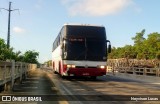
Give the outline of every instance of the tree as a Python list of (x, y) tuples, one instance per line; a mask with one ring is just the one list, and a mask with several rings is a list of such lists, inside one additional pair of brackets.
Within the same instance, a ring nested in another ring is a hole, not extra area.
[(13, 49), (14, 48), (7, 48), (7, 45), (6, 45), (4, 40), (0, 38), (0, 60), (1, 60), (5, 61), (9, 59), (10, 60), (20, 61), (23, 62), (34, 63), (39, 64), (37, 58), (39, 55), (39, 53), (34, 51), (30, 51), (30, 50), (25, 52), (25, 54), (21, 54), (21, 51), (14, 52)]
[(141, 42), (142, 44), (145, 39), (144, 37), (145, 31), (145, 29), (144, 29), (140, 32), (135, 34), (137, 35), (134, 37), (132, 37), (132, 40), (134, 40), (134, 45), (141, 45)]
[(0, 60), (4, 60), (4, 51), (7, 47), (3, 39), (0, 39)]
[(13, 52), (12, 55), (12, 59), (14, 59), (16, 61), (24, 62), (24, 57), (21, 53), (21, 51), (16, 51), (18, 52)]
[(7, 45), (6, 45), (4, 40), (0, 38), (0, 60), (3, 60), (4, 61), (8, 59), (12, 59), (13, 49), (14, 48), (7, 48)]
[(29, 50), (30, 51), (26, 51), (24, 55), (24, 61), (30, 63), (37, 63), (38, 65), (38, 60), (37, 59), (39, 55), (39, 53), (34, 51), (33, 49), (33, 51)]
[(49, 67), (52, 66), (52, 60), (49, 60), (43, 63)]
[(127, 45), (123, 47), (125, 48), (124, 49), (125, 53), (124, 52), (125, 56), (124, 54), (125, 58), (129, 58), (133, 59), (136, 58), (137, 52), (136, 54), (135, 47), (131, 45)]
[(145, 30), (144, 28), (141, 32), (136, 33), (136, 36), (134, 37), (132, 37), (133, 42), (134, 40), (134, 45), (136, 53), (137, 53), (136, 57), (139, 59), (144, 59), (145, 58), (144, 47), (144, 41), (147, 39), (144, 38)]
[(131, 45), (127, 45), (123, 47), (119, 47), (117, 48), (113, 47), (112, 50), (113, 51), (109, 54), (108, 58), (129, 58), (146, 59), (160, 59), (160, 34), (156, 32), (154, 32), (148, 35), (148, 37), (146, 39), (144, 38), (145, 30), (144, 28), (141, 32), (136, 33), (135, 37), (132, 37), (133, 42), (134, 40), (134, 44), (133, 46)]
[(147, 40), (145, 42), (148, 50), (147, 51), (149, 54), (149, 58), (151, 59), (158, 58), (160, 54), (159, 55), (160, 47), (160, 34), (156, 32), (149, 34)]
[(159, 61), (160, 59), (160, 51), (158, 51), (156, 55), (156, 57)]

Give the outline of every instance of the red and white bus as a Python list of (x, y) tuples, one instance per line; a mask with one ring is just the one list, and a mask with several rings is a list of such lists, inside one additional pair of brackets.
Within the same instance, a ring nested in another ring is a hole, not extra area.
[[(88, 76), (95, 79), (98, 76), (106, 75), (106, 67), (107, 55), (111, 50), (110, 40), (106, 40), (106, 35), (105, 28), (104, 26), (86, 25), (79, 25), (69, 24), (65, 24), (60, 31), (53, 44), (52, 55), (52, 63), (53, 69), (55, 73), (59, 73), (62, 76)], [(109, 42), (108, 49), (107, 47), (107, 43)]]

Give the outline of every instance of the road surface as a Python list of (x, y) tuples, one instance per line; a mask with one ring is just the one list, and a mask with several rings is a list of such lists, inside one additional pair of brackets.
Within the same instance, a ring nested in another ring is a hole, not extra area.
[[(7, 95), (30, 96), (34, 96), (41, 97), (42, 103), (41, 101), (35, 102), (37, 101), (31, 102), (23, 102), (23, 104), (98, 104), (130, 104), (159, 104), (160, 102), (160, 84), (158, 83), (153, 83), (143, 82), (118, 78), (111, 76), (105, 76), (99, 77), (95, 80), (93, 80), (86, 78), (74, 78), (62, 79), (58, 74), (54, 74), (51, 68), (42, 68), (40, 69), (33, 70), (25, 80), (23, 80), (21, 84), (17, 83), (14, 85), (14, 89), (13, 92), (4, 92), (0, 94), (3, 95)], [(10, 104), (22, 104), (22, 102), (13, 102)], [(148, 99), (149, 96), (150, 99)], [(0, 102), (3, 103), (5, 102)], [(5, 103), (6, 104), (9, 102)]]

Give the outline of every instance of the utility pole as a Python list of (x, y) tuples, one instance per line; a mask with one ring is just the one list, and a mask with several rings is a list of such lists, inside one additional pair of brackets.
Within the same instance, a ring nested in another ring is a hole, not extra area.
[(9, 9), (1, 8), (0, 9), (3, 9), (9, 12), (8, 15), (8, 28), (7, 41), (7, 48), (10, 48), (10, 24), (11, 12), (16, 10), (20, 10), (18, 9), (13, 9), (12, 11), (11, 7), (11, 3), (13, 2), (9, 2)]

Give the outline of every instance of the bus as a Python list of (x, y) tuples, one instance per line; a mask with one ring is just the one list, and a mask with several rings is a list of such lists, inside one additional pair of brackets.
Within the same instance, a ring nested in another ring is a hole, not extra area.
[[(53, 44), (52, 53), (52, 65), (54, 73), (58, 73), (59, 74), (63, 77), (68, 76), (85, 76), (90, 77), (94, 79), (96, 79), (97, 76), (101, 76), (106, 75), (106, 66), (107, 56), (111, 51), (111, 45), (109, 40), (106, 40), (106, 36), (105, 27), (103, 26), (92, 25), (74, 24), (64, 24), (64, 25), (60, 31)], [(109, 43), (109, 45), (106, 44)]]

